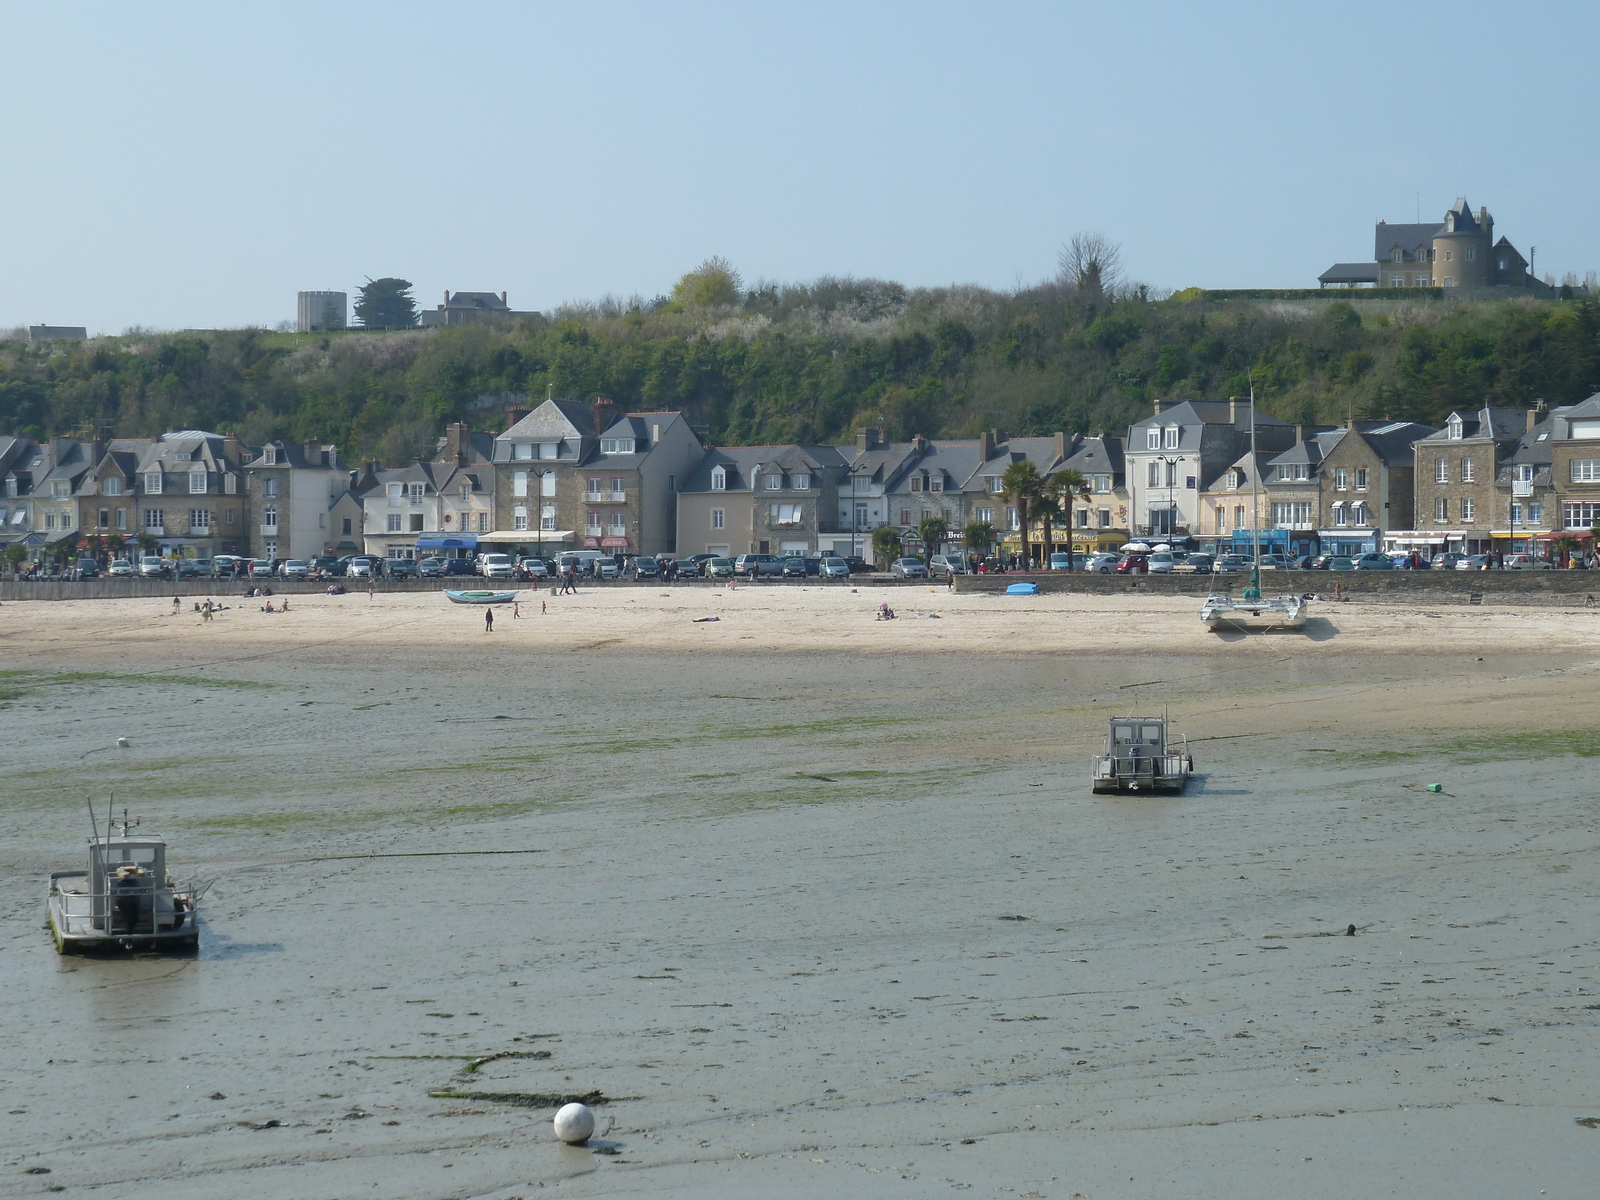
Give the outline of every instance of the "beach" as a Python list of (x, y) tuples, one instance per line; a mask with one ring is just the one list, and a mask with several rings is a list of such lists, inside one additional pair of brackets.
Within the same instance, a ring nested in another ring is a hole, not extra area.
[[(576, 597), (521, 592), (520, 614), (451, 605), (432, 593), (292, 597), (287, 614), (232, 595), (214, 621), (154, 599), (0, 604), (0, 761), (4, 764), (0, 1054), (7, 1126), (0, 1195), (383, 1197), (935, 1195), (958, 1190), (1040, 1198), (1588, 1195), (1596, 1140), (1597, 864), (1593, 818), (1600, 613), (1584, 609), (1313, 603), (1305, 634), (1215, 635), (1201, 629), (1194, 597), (952, 594), (943, 587), (582, 587)], [(174, 874), (211, 880), (197, 957), (60, 958), (42, 927), (46, 874), (82, 864), (89, 797), (111, 797), (169, 840)], [(1166, 711), (1191, 744), (1198, 774), (1184, 797), (1092, 796), (1087, 767), (1112, 715)], [(549, 1097), (595, 1094), (599, 1133), (586, 1148), (553, 1140)]]

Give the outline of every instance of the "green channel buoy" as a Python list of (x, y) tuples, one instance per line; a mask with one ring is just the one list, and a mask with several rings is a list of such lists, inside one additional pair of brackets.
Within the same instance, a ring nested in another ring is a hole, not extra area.
[(1438, 793), (1442, 792), (1442, 784), (1438, 783), (1430, 783), (1427, 787), (1427, 791), (1431, 793)]

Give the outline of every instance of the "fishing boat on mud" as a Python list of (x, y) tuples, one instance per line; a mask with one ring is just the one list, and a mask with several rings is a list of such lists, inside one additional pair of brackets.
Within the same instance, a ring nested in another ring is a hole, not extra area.
[(1169, 739), (1168, 718), (1164, 715), (1157, 717), (1113, 717), (1110, 721), (1105, 752), (1094, 757), (1092, 786), (1095, 793), (1137, 791), (1182, 793), (1193, 770), (1193, 760), (1184, 735), (1178, 735), (1175, 743)]
[(50, 873), (47, 903), (48, 925), (60, 954), (73, 954), (97, 951), (193, 951), (198, 948), (197, 903), (205, 886), (177, 886), (167, 872), (166, 843), (160, 836), (135, 834), (137, 821), (130, 823), (125, 812), (121, 824), (110, 819), (102, 836), (90, 808), (95, 830), (89, 842), (89, 869)]
[(508, 604), (513, 602), (519, 592), (514, 591), (459, 590), (444, 589), (444, 594), (451, 602), (459, 604)]

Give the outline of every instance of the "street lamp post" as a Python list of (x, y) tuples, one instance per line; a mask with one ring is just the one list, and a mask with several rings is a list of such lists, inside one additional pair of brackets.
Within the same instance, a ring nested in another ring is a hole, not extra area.
[(1157, 460), (1165, 465), (1166, 486), (1169, 495), (1168, 500), (1168, 529), (1165, 533), (1169, 543), (1174, 533), (1176, 523), (1174, 517), (1177, 508), (1175, 497), (1177, 474), (1177, 466), (1181, 459), (1161, 455)]

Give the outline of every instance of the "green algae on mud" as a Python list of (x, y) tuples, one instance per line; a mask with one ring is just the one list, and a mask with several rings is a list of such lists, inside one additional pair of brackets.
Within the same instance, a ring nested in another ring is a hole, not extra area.
[[(1412, 741), (1401, 748), (1339, 752), (1342, 765), (1373, 766), (1409, 763), (1426, 757), (1439, 756), (1456, 765), (1473, 765), (1520, 757), (1553, 756), (1600, 757), (1600, 730), (1570, 731), (1483, 731), (1441, 739)], [(1325, 753), (1329, 751), (1308, 749), (1301, 753)]]
[(95, 684), (146, 686), (153, 684), (257, 690), (275, 689), (281, 685), (270, 682), (160, 673), (122, 673), (75, 671), (49, 671), (15, 669), (0, 671), (0, 682), (5, 686), (0, 692), (0, 699), (12, 699), (33, 693), (43, 686), (61, 687)]

